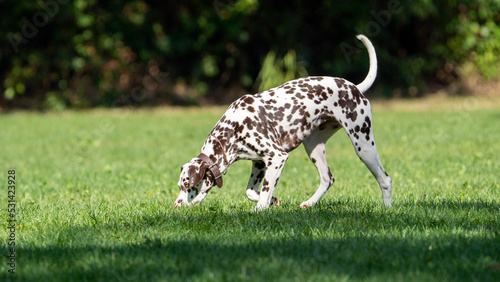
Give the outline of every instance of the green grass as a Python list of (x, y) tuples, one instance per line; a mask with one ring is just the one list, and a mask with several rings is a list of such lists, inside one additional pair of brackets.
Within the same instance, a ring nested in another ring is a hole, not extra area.
[(378, 184), (357, 157), (345, 133), (340, 131), (327, 144), (327, 156), (336, 182), (318, 205), (311, 209), (301, 210), (297, 206), (313, 194), (319, 182), (316, 170), (301, 147), (292, 152), (275, 193), (282, 201), (282, 206), (257, 213), (251, 212), (255, 204), (245, 198), (245, 189), (251, 167), (249, 162), (239, 162), (230, 167), (222, 189), (214, 188), (201, 206), (176, 210), (171, 208), (179, 190), (176, 185), (180, 166), (198, 154), (203, 141), (225, 109), (163, 109), (159, 110), (66, 112), (59, 114), (14, 113), (0, 116), (0, 171), (3, 184), (0, 216), (3, 226), (7, 227), (7, 170), (16, 169), (16, 275), (9, 274), (6, 262), (8, 229), (0, 229), (0, 280), (41, 281), (169, 281), (182, 280), (205, 281), (265, 280), (307, 281), (500, 281), (500, 159), (500, 107), (470, 99), (446, 100), (442, 106), (433, 105), (431, 110), (407, 110), (421, 102), (409, 102), (399, 111), (397, 106), (385, 110), (382, 104), (376, 104), (374, 111), (375, 136), (383, 164), (393, 179), (393, 208), (384, 208)]

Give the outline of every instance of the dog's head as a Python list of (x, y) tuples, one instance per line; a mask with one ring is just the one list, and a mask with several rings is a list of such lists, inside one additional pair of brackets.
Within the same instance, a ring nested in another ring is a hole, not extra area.
[(215, 179), (209, 169), (211, 165), (197, 157), (181, 167), (181, 172), (178, 184), (180, 192), (174, 204), (174, 207), (179, 207), (186, 205), (197, 204), (202, 201), (210, 190), (215, 184)]

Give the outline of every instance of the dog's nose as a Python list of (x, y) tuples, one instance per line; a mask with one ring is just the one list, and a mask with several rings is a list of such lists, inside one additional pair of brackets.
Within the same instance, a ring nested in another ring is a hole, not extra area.
[(174, 204), (173, 208), (180, 208), (182, 205), (183, 201), (184, 200), (181, 199), (177, 200)]

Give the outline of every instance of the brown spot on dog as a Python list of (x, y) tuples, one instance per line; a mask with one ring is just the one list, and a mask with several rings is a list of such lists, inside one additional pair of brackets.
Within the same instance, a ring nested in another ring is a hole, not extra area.
[(345, 81), (345, 80), (338, 78), (336, 78), (334, 79), (336, 83), (338, 88), (340, 88), (344, 85)]
[(249, 105), (254, 103), (254, 98), (250, 96), (246, 96), (243, 101), (244, 103), (249, 104)]

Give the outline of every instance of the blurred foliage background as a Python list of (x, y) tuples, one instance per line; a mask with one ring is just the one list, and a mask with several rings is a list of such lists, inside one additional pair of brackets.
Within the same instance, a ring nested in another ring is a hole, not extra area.
[[(180, 105), (229, 102), (245, 93), (251, 93), (277, 85), (286, 80), (305, 75), (327, 75), (344, 77), (356, 83), (361, 82), (368, 70), (368, 53), (353, 37), (360, 32), (367, 35), (376, 46), (379, 62), (379, 76), (370, 95), (389, 97), (419, 96), (426, 92), (466, 82), (473, 76), (477, 85), (498, 82), (500, 74), (500, 0), (429, 0), (351, 1), (342, 2), (326, 0), (320, 1), (197, 0), (181, 1), (144, 0), (140, 1), (55, 0), (25, 1), (3, 0), (0, 35), (0, 108), (53, 109), (173, 104)], [(470, 94), (471, 87), (459, 91)]]

